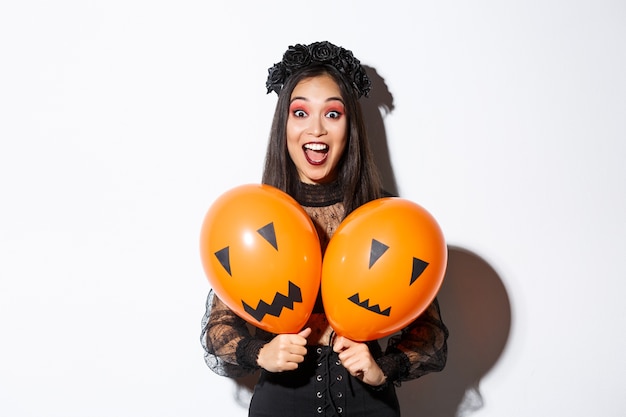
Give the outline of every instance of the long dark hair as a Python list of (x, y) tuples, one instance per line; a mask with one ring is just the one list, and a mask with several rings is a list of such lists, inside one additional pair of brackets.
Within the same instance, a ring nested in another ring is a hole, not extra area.
[(267, 149), (262, 180), (264, 184), (271, 185), (293, 196), (300, 182), (297, 170), (288, 153), (286, 141), (286, 129), (289, 112), (289, 107), (292, 91), (301, 80), (326, 74), (332, 77), (339, 86), (345, 105), (346, 114), (348, 118), (348, 135), (346, 148), (338, 164), (338, 179), (343, 191), (343, 202), (346, 215), (358, 207), (367, 202), (381, 197), (382, 190), (380, 177), (374, 161), (367, 137), (360, 104), (357, 95), (341, 74), (332, 65), (315, 65), (305, 68), (287, 79), (279, 95), (275, 111)]

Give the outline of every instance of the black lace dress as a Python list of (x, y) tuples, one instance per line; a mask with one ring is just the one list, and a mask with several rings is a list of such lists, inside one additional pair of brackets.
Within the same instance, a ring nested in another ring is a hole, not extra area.
[[(262, 370), (250, 404), (250, 416), (374, 416), (379, 417), (400, 415), (395, 389), (401, 382), (417, 378), (428, 373), (442, 370), (446, 362), (448, 330), (442, 321), (438, 304), (436, 299), (427, 310), (401, 332), (386, 339), (386, 347), (383, 352), (379, 341), (368, 342), (369, 349), (386, 376), (386, 385), (379, 387), (372, 387), (351, 376), (339, 362), (330, 345), (333, 333), (325, 317), (321, 303), (317, 304), (307, 326), (314, 330), (308, 340), (308, 353), (305, 360), (296, 371), (273, 373)], [(250, 325), (234, 313), (211, 291), (208, 295), (205, 314), (202, 320), (201, 342), (205, 350), (205, 360), (210, 369), (220, 375), (231, 377), (241, 377), (257, 371), (259, 367), (256, 362), (259, 351), (274, 335)], [(315, 223), (323, 250), (344, 216), (341, 190), (337, 184), (321, 185), (301, 184), (299, 192), (294, 196)]]

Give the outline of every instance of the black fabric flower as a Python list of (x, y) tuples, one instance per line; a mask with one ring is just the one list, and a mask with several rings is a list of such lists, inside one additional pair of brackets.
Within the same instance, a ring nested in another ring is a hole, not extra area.
[(352, 81), (355, 88), (362, 90), (364, 95), (368, 96), (369, 92), (371, 89), (371, 82), (364, 69), (360, 65), (359, 68), (355, 70), (352, 74), (353, 78)]
[(290, 76), (301, 69), (313, 64), (326, 64), (331, 65), (337, 69), (354, 89), (359, 98), (363, 95), (367, 96), (371, 88), (371, 83), (365, 71), (362, 67), (359, 60), (354, 57), (351, 51), (335, 45), (327, 41), (317, 42), (308, 45), (297, 44), (294, 46), (290, 46), (284, 54), (281, 62), (274, 64), (268, 71), (268, 77), (266, 82), (267, 94), (273, 91), (279, 94), (282, 89), (285, 82)]
[(322, 62), (332, 62), (335, 57), (339, 55), (339, 48), (332, 44), (326, 41), (314, 43), (310, 45), (310, 50), (311, 56), (313, 61)]
[(285, 65), (281, 62), (276, 64), (268, 70), (268, 77), (266, 82), (267, 92), (268, 93), (275, 91), (278, 95), (281, 90), (285, 81), (289, 74), (287, 74)]
[(283, 64), (288, 68), (300, 68), (308, 66), (310, 63), (312, 58), (309, 50), (306, 46), (299, 44), (294, 46), (290, 46), (283, 56)]

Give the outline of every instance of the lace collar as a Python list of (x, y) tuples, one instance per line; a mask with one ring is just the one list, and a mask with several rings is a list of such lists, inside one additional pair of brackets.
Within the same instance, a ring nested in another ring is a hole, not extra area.
[(320, 207), (332, 205), (343, 201), (343, 191), (339, 182), (337, 181), (327, 184), (309, 184), (300, 182), (296, 188), (296, 192), (294, 196), (297, 202), (303, 206), (314, 207)]

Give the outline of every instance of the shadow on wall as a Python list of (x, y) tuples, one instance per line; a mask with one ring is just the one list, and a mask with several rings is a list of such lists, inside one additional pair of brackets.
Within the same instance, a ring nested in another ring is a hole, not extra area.
[(509, 336), (511, 321), (511, 309), (508, 295), (500, 278), (491, 266), (475, 254), (459, 247), (449, 247), (448, 265), (445, 278), (438, 295), (443, 319), (450, 332), (448, 343), (448, 359), (445, 369), (440, 373), (430, 374), (420, 379), (404, 383), (398, 391), (403, 416), (456, 417), (465, 417), (482, 408), (485, 401), (480, 392), (480, 381), (495, 364), (503, 351)]
[(366, 72), (372, 83), (372, 88), (369, 97), (364, 97), (360, 99), (363, 115), (365, 121), (368, 137), (374, 157), (375, 163), (381, 174), (384, 189), (388, 192), (394, 195), (398, 195), (396, 180), (392, 168), (386, 133), (384, 123), (384, 116), (392, 112), (394, 108), (393, 97), (389, 91), (383, 78), (379, 76), (375, 69), (364, 65)]

